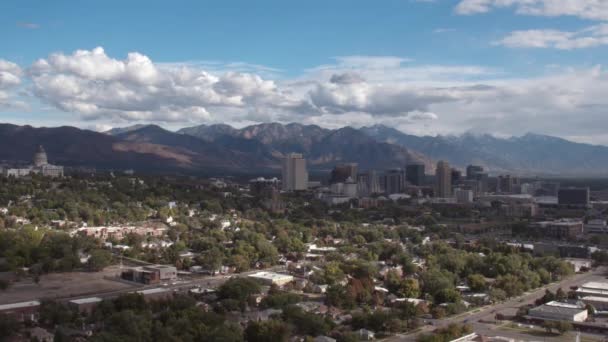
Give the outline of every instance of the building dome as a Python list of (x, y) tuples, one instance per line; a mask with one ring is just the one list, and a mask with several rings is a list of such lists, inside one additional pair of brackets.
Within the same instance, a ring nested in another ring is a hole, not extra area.
[(46, 153), (43, 147), (40, 145), (33, 158), (33, 163), (35, 167), (40, 167), (48, 164), (47, 154)]

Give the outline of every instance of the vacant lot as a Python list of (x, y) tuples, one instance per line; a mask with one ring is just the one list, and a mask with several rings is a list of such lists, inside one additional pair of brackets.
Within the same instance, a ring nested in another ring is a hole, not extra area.
[(0, 291), (0, 304), (12, 303), (40, 299), (52, 299), (74, 297), (78, 296), (99, 295), (114, 291), (126, 290), (135, 287), (118, 281), (104, 279), (104, 277), (112, 277), (120, 273), (119, 267), (110, 267), (101, 272), (91, 273), (87, 272), (55, 273), (42, 276), (38, 284), (34, 283), (31, 279), (25, 279), (10, 286), (8, 290), (4, 291)]

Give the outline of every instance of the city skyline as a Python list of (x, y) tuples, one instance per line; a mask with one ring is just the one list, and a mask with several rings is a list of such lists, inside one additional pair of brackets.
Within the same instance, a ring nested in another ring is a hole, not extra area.
[(234, 1), (218, 5), (190, 2), (171, 6), (157, 2), (132, 2), (117, 8), (113, 2), (83, 6), (68, 1), (49, 4), (6, 2), (0, 5), (0, 36), (5, 44), (0, 50), (0, 115), (3, 122), (41, 126), (71, 125), (98, 130), (140, 123), (156, 123), (172, 129), (199, 124), (227, 123), (239, 127), (262, 122), (298, 122), (331, 128), (385, 124), (411, 134), (457, 134), (469, 132), (508, 136), (534, 132), (595, 144), (608, 144), (608, 137), (603, 130), (607, 119), (602, 113), (607, 103), (602, 94), (608, 85), (602, 66), (608, 40), (605, 31), (608, 5), (605, 1), (504, 0), (412, 1), (350, 2), (287, 4), (272, 1), (256, 4)]
[(348, 342), (352, 341), (465, 342), (500, 341), (602, 341), (608, 334), (608, 115), (608, 79), (603, 58), (608, 51), (608, 0), (312, 0), (301, 2), (273, 0), (176, 1), (140, 0), (73, 1), (0, 0), (0, 197), (0, 341), (97, 341)]

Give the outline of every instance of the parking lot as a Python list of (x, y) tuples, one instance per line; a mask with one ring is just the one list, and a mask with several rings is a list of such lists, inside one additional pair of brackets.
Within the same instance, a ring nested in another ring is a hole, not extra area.
[(130, 289), (136, 286), (122, 282), (108, 279), (115, 276), (120, 273), (120, 268), (117, 266), (107, 268), (101, 272), (86, 272), (54, 273), (41, 276), (38, 285), (30, 278), (24, 279), (18, 282), (14, 283), (5, 291), (0, 291), (0, 304), (12, 303), (32, 300), (37, 299), (51, 299), (92, 295), (102, 293)]

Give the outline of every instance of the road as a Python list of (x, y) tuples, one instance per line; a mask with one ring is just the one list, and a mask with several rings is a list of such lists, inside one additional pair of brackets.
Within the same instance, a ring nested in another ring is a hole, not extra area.
[(196, 287), (207, 288), (216, 288), (220, 286), (229, 279), (233, 277), (242, 277), (262, 271), (273, 272), (280, 272), (285, 270), (285, 266), (275, 266), (265, 269), (257, 269), (241, 273), (228, 275), (194, 277), (191, 279), (179, 279), (174, 281), (170, 281), (159, 284), (149, 285), (145, 285), (137, 287), (97, 293), (92, 295), (84, 296), (57, 298), (57, 300), (66, 301), (89, 297), (98, 297), (104, 299), (114, 298), (123, 294), (149, 289), (158, 288), (164, 288), (171, 291), (178, 292), (184, 292)]
[(471, 325), (476, 333), (486, 336), (497, 336), (497, 335), (514, 338), (521, 340), (528, 340), (533, 337), (521, 333), (501, 330), (496, 332), (498, 326), (493, 324), (481, 323), (480, 320), (487, 321), (493, 321), (497, 313), (502, 313), (506, 315), (513, 315), (517, 310), (521, 306), (534, 303), (537, 299), (542, 297), (547, 289), (554, 292), (560, 287), (567, 292), (571, 286), (579, 285), (589, 281), (606, 280), (606, 268), (599, 268), (590, 272), (575, 275), (560, 282), (547, 285), (526, 293), (521, 296), (512, 298), (502, 302), (486, 306), (458, 315), (439, 320), (432, 320), (433, 325), (426, 325), (414, 333), (405, 335), (397, 335), (385, 340), (388, 341), (415, 341), (421, 334), (432, 332), (434, 329), (444, 327), (452, 323), (465, 323)]

